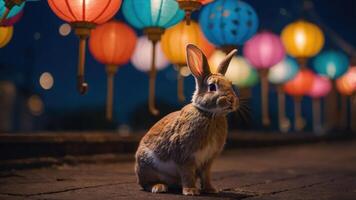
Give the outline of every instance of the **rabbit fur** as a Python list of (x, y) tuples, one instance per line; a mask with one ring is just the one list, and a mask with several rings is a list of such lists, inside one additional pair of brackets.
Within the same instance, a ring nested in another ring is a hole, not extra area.
[[(230, 112), (235, 111), (239, 105), (239, 100), (232, 87), (231, 81), (224, 77), (231, 59), (236, 52), (235, 50), (228, 54), (218, 67), (217, 73), (211, 74), (207, 59), (202, 51), (194, 45), (190, 44), (187, 47), (187, 64), (195, 78), (196, 84), (196, 89), (193, 95), (192, 103), (187, 105), (180, 110), (169, 114), (164, 117), (153, 126), (141, 140), (136, 155), (135, 171), (137, 176), (138, 182), (143, 189), (155, 193), (166, 192), (170, 187), (175, 188), (182, 188), (183, 195), (198, 195), (200, 192), (205, 193), (214, 193), (218, 191), (211, 185), (210, 170), (213, 162), (223, 149), (227, 135), (227, 122), (226, 115)], [(196, 183), (199, 178), (201, 190), (197, 190)]]

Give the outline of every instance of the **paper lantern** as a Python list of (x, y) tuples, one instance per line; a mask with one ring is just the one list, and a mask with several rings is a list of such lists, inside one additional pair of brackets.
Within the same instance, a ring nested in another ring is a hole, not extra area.
[(289, 57), (286, 57), (280, 62), (275, 65), (271, 68), (269, 70), (268, 75), (268, 79), (271, 83), (276, 84), (281, 84), (286, 82), (290, 80), (295, 77), (295, 76), (298, 72), (299, 68), (297, 61), (293, 58), (288, 56)]
[(343, 53), (338, 51), (329, 50), (331, 51), (327, 51), (323, 52), (317, 56), (314, 60), (313, 65), (314, 68), (318, 74), (327, 76), (331, 78), (331, 79), (335, 79), (343, 75), (347, 70), (349, 66), (349, 60), (347, 56)]
[(313, 72), (307, 69), (301, 69), (295, 77), (284, 85), (284, 91), (288, 94), (294, 97), (294, 110), (295, 118), (294, 116), (295, 122), (295, 130), (300, 131), (305, 127), (305, 121), (302, 116), (301, 109), (301, 104), (302, 96), (307, 94), (310, 90), (313, 84), (314, 79), (314, 75), (315, 76)]
[(270, 124), (268, 103), (268, 69), (282, 60), (285, 56), (285, 51), (282, 43), (278, 35), (274, 34), (270, 32), (264, 31), (254, 36), (249, 40), (248, 40), (244, 46), (243, 52), (245, 57), (249, 60), (253, 67), (259, 70), (261, 79), (262, 113), (263, 120), (262, 118), (263, 125), (267, 126)]
[(255, 34), (257, 30), (259, 21), (256, 13), (254, 9), (248, 4), (242, 1), (232, 0), (216, 0), (203, 8), (199, 18), (199, 23), (205, 36), (206, 36), (208, 40), (216, 46), (223, 48), (226, 53), (237, 46), (243, 44)]
[(159, 111), (155, 105), (155, 90), (156, 68), (155, 64), (156, 52), (156, 43), (160, 40), (163, 33), (165, 29), (170, 27), (176, 24), (184, 18), (184, 11), (180, 9), (178, 3), (172, 0), (131, 0), (129, 1), (124, 1), (123, 6), (123, 12), (124, 16), (129, 23), (135, 27), (139, 29), (143, 29), (144, 33), (147, 35), (149, 40), (153, 43), (152, 58), (149, 83), (149, 94), (148, 103), (150, 112), (154, 115), (158, 115)]
[(244, 56), (249, 60), (253, 67), (257, 69), (266, 69), (271, 67), (281, 61), (285, 56), (285, 50), (279, 36), (275, 34), (270, 32), (264, 31), (256, 35), (246, 42), (243, 49)]
[(347, 76), (348, 75), (345, 75), (336, 80), (336, 87), (340, 94), (342, 94), (344, 96), (350, 96), (356, 91), (355, 89), (349, 80)]
[(322, 131), (321, 116), (320, 117), (321, 111), (321, 104), (320, 99), (325, 96), (330, 92), (332, 88), (332, 84), (330, 80), (328, 78), (321, 76), (316, 75), (315, 74), (313, 83), (308, 93), (308, 95), (312, 97), (313, 98), (312, 102), (313, 118), (313, 126), (314, 132), (318, 133)]
[[(151, 58), (152, 52), (152, 45), (151, 41), (146, 37), (148, 36), (140, 36), (142, 37), (138, 38), (134, 52), (131, 58), (131, 62), (136, 69), (143, 72), (148, 72), (150, 69), (150, 64), (152, 61), (152, 56)], [(157, 44), (155, 56), (156, 55), (155, 61), (156, 59), (156, 69), (158, 70), (162, 70), (168, 66), (169, 62), (165, 56), (162, 50), (161, 44), (159, 41)]]
[(288, 54), (299, 59), (304, 59), (315, 56), (322, 48), (324, 44), (324, 36), (322, 31), (319, 27), (312, 23), (308, 22), (304, 20), (299, 20), (288, 25), (282, 30), (281, 37), (284, 45)]
[(314, 80), (314, 74), (312, 71), (305, 69), (301, 69), (293, 79), (289, 81), (284, 85), (284, 89), (286, 93), (292, 96), (299, 96), (299, 97), (307, 94), (311, 88), (312, 85)]
[(0, 26), (0, 48), (2, 48), (8, 44), (12, 37), (13, 33), (13, 27), (11, 26), (3, 26), (5, 27)]
[[(258, 75), (255, 69), (251, 67), (250, 63), (243, 57), (241, 56), (234, 56), (231, 61), (228, 69), (225, 75), (233, 84), (241, 88), (251, 87), (258, 83)], [(226, 53), (223, 52), (219, 50), (216, 50), (209, 59), (208, 61), (210, 66), (211, 72), (214, 73), (217, 71), (218, 66), (221, 62), (226, 56)]]
[(285, 94), (283, 90), (282, 84), (290, 80), (295, 77), (295, 76), (298, 72), (299, 68), (297, 61), (294, 58), (287, 56), (280, 62), (275, 65), (271, 68), (269, 70), (268, 75), (268, 79), (271, 83), (276, 84), (277, 89), (278, 109), (279, 124), (279, 128), (281, 132), (287, 132), (290, 128), (290, 122), (288, 118), (286, 117), (285, 112)]
[(180, 8), (185, 11), (185, 17), (187, 26), (188, 25), (190, 25), (191, 15), (193, 11), (199, 10), (202, 5), (212, 2), (214, 0), (177, 0), (178, 3)]
[(177, 84), (178, 98), (181, 102), (185, 100), (184, 93), (184, 79), (181, 74), (182, 67), (186, 66), (186, 46), (189, 44), (193, 44), (199, 47), (209, 59), (214, 50), (214, 46), (207, 41), (201, 31), (199, 26), (196, 22), (192, 21), (189, 26), (185, 22), (181, 22), (167, 30), (162, 37), (162, 47), (163, 51), (170, 62), (176, 65), (178, 70), (178, 74), (177, 78), (178, 82)]
[(166, 56), (170, 61), (172, 63), (179, 65), (186, 65), (186, 46), (189, 44), (193, 44), (199, 47), (209, 59), (210, 55), (211, 56), (214, 51), (214, 46), (207, 41), (200, 29), (199, 25), (193, 20), (190, 25), (186, 25), (184, 22), (181, 22), (167, 30), (165, 32), (162, 37), (162, 49)]
[(161, 29), (165, 29), (170, 27), (176, 24), (184, 18), (184, 11), (180, 10), (177, 2), (170, 0), (147, 0), (143, 1), (141, 0), (131, 0), (129, 1), (124, 1), (123, 6), (123, 12), (124, 16), (129, 23), (135, 27), (139, 29), (145, 29), (151, 27), (156, 27)]
[(349, 84), (353, 87), (356, 92), (356, 66), (353, 67), (350, 67), (348, 71), (344, 74), (345, 78), (348, 83)]
[(90, 51), (96, 60), (101, 63), (106, 65), (106, 70), (108, 78), (107, 105), (106, 114), (107, 120), (112, 120), (113, 94), (114, 76), (118, 68), (129, 61), (132, 54), (134, 50), (136, 43), (136, 35), (133, 29), (127, 25), (121, 22), (114, 20), (112, 20), (104, 24), (98, 26), (92, 31), (91, 36), (89, 40), (89, 47)]
[(0, 24), (3, 24), (4, 21), (11, 18), (15, 16), (22, 11), (25, 5), (25, 0), (0, 0)]
[(332, 88), (332, 84), (330, 80), (328, 78), (321, 76), (315, 75), (314, 78), (313, 83), (311, 86), (311, 87), (308, 92), (308, 95), (312, 97), (313, 98), (320, 98), (325, 96), (330, 92)]
[(75, 30), (75, 34), (79, 37), (79, 52), (78, 71), (78, 75), (77, 79), (78, 83), (78, 90), (80, 94), (84, 94), (87, 92), (88, 86), (84, 79), (86, 39), (89, 37), (91, 29), (93, 29), (97, 24), (101, 24), (107, 21), (113, 17), (119, 9), (121, 5), (121, 0), (90, 0), (92, 1), (74, 0), (69, 1), (67, 0), (48, 0), (48, 3), (53, 12), (60, 18), (65, 21), (70, 23)]

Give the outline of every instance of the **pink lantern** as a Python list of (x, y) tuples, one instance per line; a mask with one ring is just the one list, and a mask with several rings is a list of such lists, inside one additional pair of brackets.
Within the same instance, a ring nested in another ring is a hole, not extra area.
[(314, 132), (318, 133), (322, 131), (321, 116), (320, 117), (321, 111), (321, 109), (320, 98), (325, 96), (330, 92), (332, 88), (332, 84), (330, 80), (327, 78), (322, 76), (316, 75), (314, 75), (313, 82), (311, 85), (311, 87), (308, 92), (308, 95), (312, 97), (313, 99), (312, 103), (313, 117), (313, 124)]
[(331, 81), (328, 78), (321, 76), (316, 75), (315, 74), (313, 83), (308, 93), (308, 95), (312, 97), (313, 98), (320, 98), (325, 96), (331, 91), (332, 87)]
[(279, 36), (275, 34), (270, 32), (264, 31), (256, 35), (246, 42), (243, 51), (244, 55), (256, 69), (266, 69), (271, 67), (281, 61), (285, 56), (285, 49), (281, 41)]
[(270, 126), (270, 121), (268, 111), (269, 110), (268, 105), (268, 69), (281, 61), (285, 56), (285, 50), (281, 40), (279, 36), (275, 34), (270, 32), (265, 31), (260, 33), (259, 33), (246, 42), (243, 51), (245, 57), (251, 63), (253, 67), (259, 70), (261, 79), (262, 113), (262, 122), (264, 126)]

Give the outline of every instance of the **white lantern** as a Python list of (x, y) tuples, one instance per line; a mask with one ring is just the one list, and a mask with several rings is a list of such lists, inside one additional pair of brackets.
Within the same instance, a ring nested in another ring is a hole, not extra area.
[[(142, 37), (138, 38), (134, 52), (131, 58), (131, 62), (136, 69), (143, 72), (147, 72), (150, 71), (152, 59), (152, 42), (145, 36), (140, 36)], [(162, 50), (160, 41), (156, 45), (156, 61), (155, 59), (156, 64), (156, 68), (157, 70), (161, 70), (165, 68), (169, 65), (169, 62), (165, 56)]]
[[(232, 59), (225, 75), (234, 85), (241, 87), (250, 87), (257, 83), (258, 81), (257, 73), (256, 72), (245, 58), (241, 56), (236, 56), (232, 58)], [(226, 57), (225, 53), (219, 50), (216, 50), (209, 59), (209, 63), (211, 70), (212, 73), (215, 73), (220, 62)]]

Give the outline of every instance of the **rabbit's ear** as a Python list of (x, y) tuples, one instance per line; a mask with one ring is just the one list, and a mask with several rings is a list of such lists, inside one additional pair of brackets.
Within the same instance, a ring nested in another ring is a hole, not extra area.
[(237, 51), (237, 49), (235, 49), (231, 51), (224, 59), (219, 65), (217, 72), (223, 75), (225, 75), (226, 72), (229, 66), (231, 60)]
[(194, 76), (195, 77), (201, 80), (205, 79), (203, 78), (210, 75), (211, 74), (207, 60), (207, 59), (203, 52), (196, 46), (192, 44), (188, 44), (186, 48), (187, 56), (187, 64), (191, 71)]

